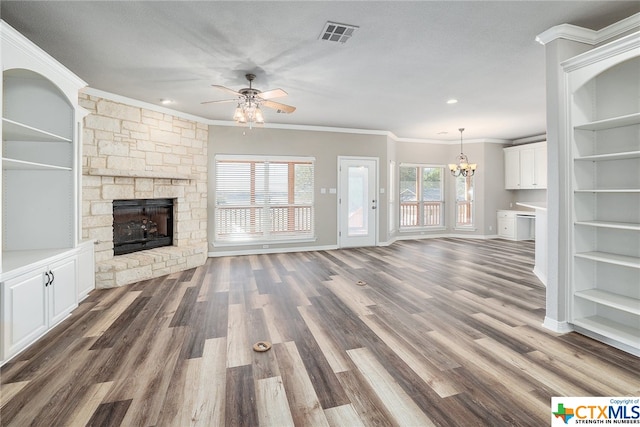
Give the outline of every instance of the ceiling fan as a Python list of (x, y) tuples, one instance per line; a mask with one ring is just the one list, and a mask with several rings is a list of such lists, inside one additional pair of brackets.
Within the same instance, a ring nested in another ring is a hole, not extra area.
[(263, 92), (252, 87), (252, 83), (257, 75), (249, 73), (244, 76), (249, 82), (249, 87), (241, 89), (238, 91), (219, 85), (212, 85), (212, 87), (223, 90), (236, 96), (234, 99), (217, 100), (201, 102), (203, 104), (237, 102), (237, 107), (233, 117), (236, 122), (241, 123), (249, 123), (250, 127), (253, 122), (260, 124), (264, 123), (264, 119), (260, 107), (262, 106), (274, 109), (281, 113), (290, 113), (294, 112), (296, 108), (292, 106), (273, 101), (270, 99), (287, 96), (287, 92), (279, 88)]

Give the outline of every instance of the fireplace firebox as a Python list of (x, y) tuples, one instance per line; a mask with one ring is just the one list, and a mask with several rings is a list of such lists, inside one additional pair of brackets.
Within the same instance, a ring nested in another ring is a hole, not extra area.
[(171, 246), (173, 242), (173, 199), (137, 199), (133, 200), (113, 200), (113, 214), (114, 220), (113, 224), (114, 236), (114, 255), (119, 255), (165, 246)]

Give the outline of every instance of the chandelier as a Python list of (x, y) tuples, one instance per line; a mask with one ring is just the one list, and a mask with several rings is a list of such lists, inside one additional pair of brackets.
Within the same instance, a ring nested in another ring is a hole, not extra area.
[(478, 165), (474, 163), (469, 163), (468, 157), (463, 153), (463, 145), (462, 134), (465, 129), (463, 128), (459, 128), (460, 134), (460, 154), (457, 158), (457, 164), (448, 164), (449, 168), (453, 176), (457, 177), (463, 175), (461, 176), (468, 177), (473, 176)]

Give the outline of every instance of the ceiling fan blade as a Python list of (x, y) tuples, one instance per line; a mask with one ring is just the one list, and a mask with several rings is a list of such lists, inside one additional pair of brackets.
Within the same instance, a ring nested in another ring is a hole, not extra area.
[(228, 99), (224, 100), (217, 100), (201, 102), (201, 104), (221, 103), (234, 102), (238, 102), (238, 99)]
[(278, 110), (278, 112), (291, 113), (295, 111), (296, 107), (291, 106), (273, 101), (266, 100), (262, 102), (262, 105), (266, 107)]
[(263, 99), (268, 99), (286, 96), (288, 95), (287, 92), (279, 88), (259, 93), (257, 96)]
[(233, 94), (237, 96), (243, 96), (240, 93), (232, 89), (219, 85), (210, 85), (215, 88), (220, 89)]

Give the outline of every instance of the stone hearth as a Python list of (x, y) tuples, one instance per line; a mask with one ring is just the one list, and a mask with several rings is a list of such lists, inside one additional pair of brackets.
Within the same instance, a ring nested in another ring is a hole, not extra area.
[[(90, 113), (84, 120), (83, 151), (83, 176), (82, 239), (95, 239), (96, 288), (114, 287), (200, 266), (207, 260), (207, 148), (208, 126), (170, 115), (81, 93), (79, 102)], [(113, 256), (113, 200), (170, 198), (175, 200), (173, 245), (129, 254)]]

